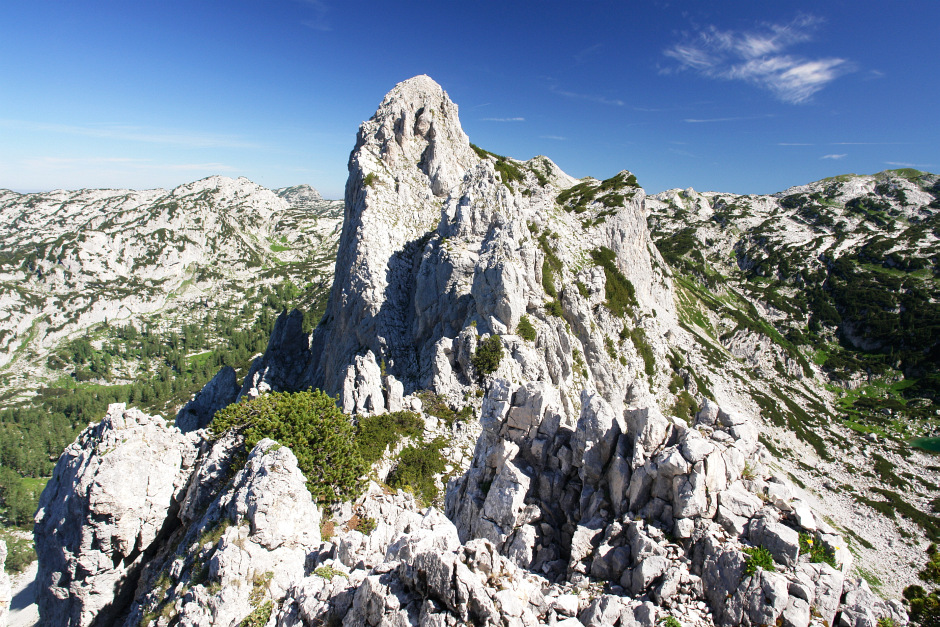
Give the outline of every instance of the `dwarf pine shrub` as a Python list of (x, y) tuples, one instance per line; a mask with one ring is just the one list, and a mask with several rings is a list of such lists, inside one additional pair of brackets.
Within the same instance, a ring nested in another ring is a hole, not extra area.
[(307, 479), (306, 487), (317, 502), (328, 503), (357, 497), (362, 488), (362, 477), (367, 469), (357, 446), (355, 429), (348, 417), (341, 412), (332, 398), (318, 389), (292, 393), (285, 392), (266, 394), (257, 398), (228, 406), (216, 413), (209, 429), (215, 438), (234, 428), (243, 437), (248, 451), (264, 438), (270, 438), (291, 449), (298, 461), (298, 466)]

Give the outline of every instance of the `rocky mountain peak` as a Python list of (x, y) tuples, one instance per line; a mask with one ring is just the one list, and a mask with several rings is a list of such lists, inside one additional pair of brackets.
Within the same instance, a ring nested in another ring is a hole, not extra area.
[[(304, 333), (303, 316), (297, 312), (279, 317), (264, 356), (254, 362), (237, 396), (320, 388), (361, 424), (376, 414), (412, 409), (425, 428), (413, 445), (447, 466), (431, 480), (446, 484), (445, 514), (373, 483), (359, 499), (334, 506), (320, 536), (320, 513), (303, 489), (297, 459), (285, 447), (267, 439), (240, 453), (237, 429), (211, 442), (199, 428), (210, 409), (236, 397), (232, 371), (220, 374), (174, 426), (116, 405), (103, 423), (87, 429), (61, 459), (42, 501), (36, 536), (42, 558), (44, 615), (88, 626), (103, 606), (92, 594), (107, 585), (128, 625), (327, 624), (535, 625), (651, 627), (670, 617), (689, 627), (778, 624), (790, 627), (907, 623), (901, 604), (879, 600), (863, 581), (850, 578), (854, 558), (845, 538), (776, 462), (759, 413), (776, 411), (761, 377), (732, 358), (735, 336), (742, 354), (772, 354), (771, 347), (742, 343), (760, 333), (745, 325), (713, 338), (706, 315), (689, 309), (691, 297), (654, 246), (647, 221), (688, 220), (690, 203), (709, 217), (734, 199), (687, 190), (648, 200), (636, 177), (625, 170), (607, 179), (572, 179), (544, 157), (520, 162), (471, 145), (460, 127), (456, 106), (434, 81), (423, 75), (396, 85), (361, 128), (350, 161), (335, 277), (324, 316), (312, 334)], [(156, 496), (109, 489), (126, 474)], [(797, 376), (784, 369), (789, 380), (784, 406), (805, 394)], [(796, 352), (779, 365), (814, 375)], [(101, 521), (106, 501), (125, 514)], [(385, 462), (402, 464), (403, 456), (387, 448)]]
[(277, 195), (286, 200), (294, 207), (307, 207), (312, 206), (323, 201), (323, 198), (318, 190), (307, 184), (297, 185), (274, 190)]

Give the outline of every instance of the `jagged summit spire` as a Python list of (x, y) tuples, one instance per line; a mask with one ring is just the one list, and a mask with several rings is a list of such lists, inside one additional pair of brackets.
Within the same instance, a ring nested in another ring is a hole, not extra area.
[(387, 177), (390, 173), (397, 183), (408, 180), (419, 172), (428, 178), (414, 181), (419, 187), (427, 186), (428, 179), (433, 196), (442, 196), (459, 183), (464, 173), (476, 159), (469, 145), (469, 140), (460, 125), (457, 105), (453, 103), (440, 85), (426, 75), (419, 75), (398, 84), (386, 94), (372, 118), (361, 125), (357, 142), (350, 161), (350, 176), (347, 185), (347, 204), (356, 204), (356, 195), (361, 192), (359, 182), (371, 174), (375, 177)]
[(383, 100), (383, 104), (395, 99), (407, 101), (425, 100), (432, 98), (445, 98), (449, 99), (446, 93), (441, 86), (428, 75), (421, 74), (400, 82), (392, 89), (388, 92)]

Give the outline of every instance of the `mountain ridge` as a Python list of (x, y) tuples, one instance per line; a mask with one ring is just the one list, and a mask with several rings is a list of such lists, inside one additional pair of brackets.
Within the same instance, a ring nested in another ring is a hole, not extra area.
[[(284, 512), (248, 522), (241, 505), (230, 511), (220, 539), (203, 540), (222, 520), (210, 512), (193, 516), (197, 503), (241, 503), (238, 485), (249, 485), (275, 462), (271, 445), (258, 445), (234, 482), (220, 469), (230, 463), (238, 439), (202, 440), (194, 460), (181, 465), (186, 495), (175, 489), (165, 521), (155, 512), (134, 515), (146, 526), (179, 528), (140, 563), (138, 555), (106, 548), (107, 561), (73, 586), (67, 603), (45, 597), (47, 612), (80, 612), (75, 624), (89, 624), (84, 590), (104, 584), (136, 587), (126, 623), (145, 620), (214, 624), (200, 607), (220, 609), (227, 598), (226, 625), (261, 610), (286, 625), (345, 617), (346, 624), (426, 620), (445, 625), (471, 617), (486, 623), (528, 624), (540, 619), (583, 625), (647, 625), (677, 614), (685, 624), (832, 624), (873, 624), (878, 618), (907, 621), (902, 605), (878, 600), (864, 581), (849, 578), (853, 557), (842, 534), (810, 506), (771, 450), (756, 416), (773, 422), (773, 386), (786, 380), (786, 395), (818, 405), (802, 426), (783, 416), (795, 448), (827, 460), (826, 440), (810, 437), (833, 402), (815, 380), (819, 367), (768, 327), (754, 326), (743, 300), (712, 317), (732, 316), (732, 340), (706, 332), (689, 308), (711, 297), (670, 270), (646, 223), (667, 216), (668, 201), (648, 197), (628, 171), (604, 180), (573, 180), (543, 157), (524, 162), (494, 155), (470, 144), (444, 91), (426, 76), (398, 85), (362, 127), (353, 153), (333, 288), (324, 318), (310, 336), (296, 314), (280, 316), (266, 351), (244, 378), (240, 394), (245, 401), (268, 391), (324, 387), (346, 411), (364, 416), (409, 409), (425, 417), (425, 437), (450, 439), (446, 511), (450, 520), (375, 485), (361, 498), (323, 513), (344, 529), (328, 547), (317, 537), (298, 541), (322, 568), (346, 573), (345, 582), (292, 565), (293, 580), (259, 585), (256, 577), (277, 558), (263, 536)], [(137, 430), (179, 433), (144, 415), (114, 406), (106, 423), (82, 436), (70, 455), (93, 469), (99, 441), (116, 441), (113, 432), (131, 428), (125, 443), (135, 444)], [(39, 514), (43, 525), (58, 519), (61, 496), (70, 492), (63, 459)], [(467, 407), (479, 420), (438, 421), (426, 392)], [(503, 355), (491, 369), (476, 358), (495, 337)], [(517, 597), (504, 596), (485, 582), (494, 567)], [(53, 541), (37, 530), (37, 541), (50, 556), (74, 540)], [(811, 559), (801, 534), (818, 543), (830, 564)], [(757, 548), (771, 552), (765, 569), (749, 570)], [(376, 536), (356, 531), (352, 519), (372, 519)], [(42, 577), (56, 579), (56, 558), (46, 558)], [(193, 559), (212, 562), (206, 584)], [(249, 570), (229, 570), (237, 554)], [(108, 522), (88, 533), (108, 537)], [(85, 482), (98, 471), (87, 470), (73, 480)], [(757, 362), (737, 361), (734, 347)], [(256, 580), (239, 593), (233, 583)], [(64, 563), (86, 563), (78, 552)]]

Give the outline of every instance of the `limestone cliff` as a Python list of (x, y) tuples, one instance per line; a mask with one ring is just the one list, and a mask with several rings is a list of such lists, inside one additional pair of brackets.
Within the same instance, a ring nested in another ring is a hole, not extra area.
[[(644, 191), (626, 170), (607, 180), (573, 180), (543, 156), (521, 163), (470, 145), (446, 92), (424, 75), (396, 85), (360, 132), (350, 160), (344, 220), (330, 300), (322, 323), (308, 336), (297, 313), (280, 317), (264, 356), (255, 362), (239, 395), (321, 387), (353, 415), (423, 407), (415, 392), (429, 389), (455, 404), (481, 405), (473, 419), (443, 426), (425, 415), (426, 432), (450, 437), (451, 467), (444, 512), (372, 483), (364, 495), (323, 515), (310, 500), (292, 453), (268, 440), (245, 452), (236, 433), (211, 441), (200, 429), (210, 408), (224, 402), (233, 388), (227, 372), (190, 405), (182, 431), (118, 406), (104, 422), (87, 430), (60, 461), (37, 518), (44, 616), (64, 624), (240, 625), (460, 625), (652, 626), (669, 615), (686, 625), (871, 626), (884, 617), (905, 625), (907, 617), (899, 603), (882, 601), (854, 576), (845, 540), (778, 467), (759, 437), (760, 416), (741, 390), (742, 367), (720, 362), (679, 319), (671, 273), (649, 238)], [(492, 365), (479, 360), (482, 342), (497, 337), (503, 358)], [(476, 437), (473, 455), (460, 459), (457, 438)], [(118, 491), (124, 471), (140, 478), (136, 487)]]

